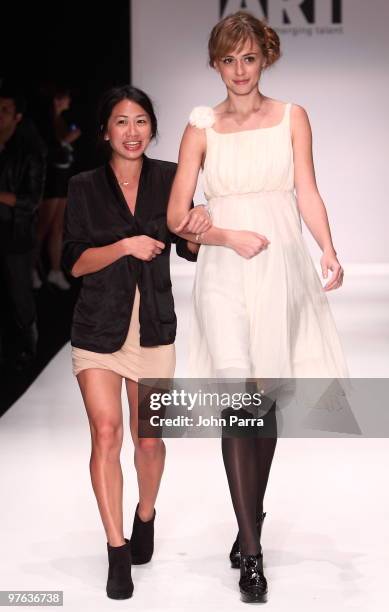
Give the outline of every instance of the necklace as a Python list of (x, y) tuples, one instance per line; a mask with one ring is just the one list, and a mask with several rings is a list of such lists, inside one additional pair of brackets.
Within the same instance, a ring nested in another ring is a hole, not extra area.
[[(124, 187), (126, 187), (130, 185), (135, 181), (133, 180), (137, 180), (136, 178), (130, 179), (125, 179), (127, 178), (120, 179), (117, 175), (111, 164), (111, 167), (116, 177), (117, 183), (118, 181), (119, 186)], [(139, 181), (140, 174), (139, 172), (139, 176), (138, 179)], [(143, 162), (142, 165), (143, 167)]]

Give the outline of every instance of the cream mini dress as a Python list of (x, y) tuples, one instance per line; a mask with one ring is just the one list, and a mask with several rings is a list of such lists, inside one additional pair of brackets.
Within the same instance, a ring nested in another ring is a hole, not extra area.
[(124, 344), (118, 351), (111, 353), (98, 353), (72, 346), (72, 365), (73, 373), (76, 377), (84, 369), (96, 368), (113, 371), (125, 378), (138, 382), (139, 378), (173, 378), (175, 369), (176, 357), (174, 343), (167, 345), (160, 345), (153, 347), (144, 347), (140, 345), (140, 333), (139, 314), (140, 294), (137, 285), (128, 333)]

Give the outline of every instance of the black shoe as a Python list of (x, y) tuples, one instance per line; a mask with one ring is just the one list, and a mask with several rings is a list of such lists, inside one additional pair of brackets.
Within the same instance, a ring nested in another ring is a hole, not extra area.
[(111, 546), (107, 543), (108, 556), (109, 560), (109, 567), (107, 584), (106, 588), (107, 596), (113, 599), (126, 599), (131, 597), (133, 593), (134, 587), (131, 575), (131, 556), (129, 540), (125, 538), (125, 544), (118, 546)]
[(132, 561), (133, 565), (139, 565), (147, 563), (151, 560), (154, 549), (154, 522), (156, 514), (155, 508), (153, 518), (146, 522), (142, 521), (138, 515), (138, 510), (139, 504), (138, 504), (135, 512), (133, 524), (133, 529), (130, 541)]
[(263, 603), (267, 601), (267, 582), (263, 572), (263, 561), (262, 554), (258, 552), (258, 555), (241, 555), (240, 576), (239, 584), (241, 595), (241, 600), (246, 603)]
[[(234, 542), (229, 556), (231, 563), (231, 567), (235, 569), (240, 569), (240, 558), (241, 554), (240, 554), (239, 531), (238, 533), (235, 542)], [(262, 517), (258, 518), (257, 523), (257, 527), (258, 531), (259, 539), (261, 538), (262, 527), (263, 523), (266, 513), (262, 513)], [(262, 547), (260, 547), (260, 554), (262, 554)]]

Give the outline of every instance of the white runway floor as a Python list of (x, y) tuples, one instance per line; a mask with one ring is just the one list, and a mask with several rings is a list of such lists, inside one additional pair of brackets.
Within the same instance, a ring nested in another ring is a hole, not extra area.
[[(77, 611), (134, 610), (138, 611), (191, 610), (244, 610), (246, 604), (240, 602), (237, 584), (239, 572), (229, 568), (228, 551), (237, 532), (220, 453), (220, 440), (167, 440), (167, 463), (157, 507), (155, 556), (149, 565), (133, 568), (134, 596), (128, 601), (110, 601), (105, 594), (107, 566), (106, 541), (89, 478), (90, 437), (87, 419), (76, 382), (71, 373), (69, 344), (56, 356), (22, 398), (0, 419), (0, 465), (2, 496), (0, 507), (0, 590), (64, 590), (64, 609)], [(387, 609), (387, 578), (389, 567), (389, 502), (388, 483), (389, 443), (387, 439), (279, 439), (265, 502), (266, 517), (262, 538), (270, 598), (264, 609), (270, 612), (342, 611), (383, 612)], [(353, 377), (389, 377), (389, 278), (377, 275), (350, 276), (342, 290), (329, 295)], [(178, 360), (176, 375), (185, 377), (186, 335), (192, 278), (179, 276), (173, 280), (179, 324), (177, 346)], [(125, 483), (125, 536), (129, 537), (137, 496), (129, 434), (121, 454)], [(125, 423), (129, 411), (124, 403)]]

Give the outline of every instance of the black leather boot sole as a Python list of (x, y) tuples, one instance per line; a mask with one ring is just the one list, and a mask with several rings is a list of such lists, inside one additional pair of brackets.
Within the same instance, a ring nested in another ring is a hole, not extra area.
[(268, 601), (267, 597), (267, 593), (265, 594), (251, 594), (249, 595), (241, 591), (241, 601), (245, 603), (265, 603)]

